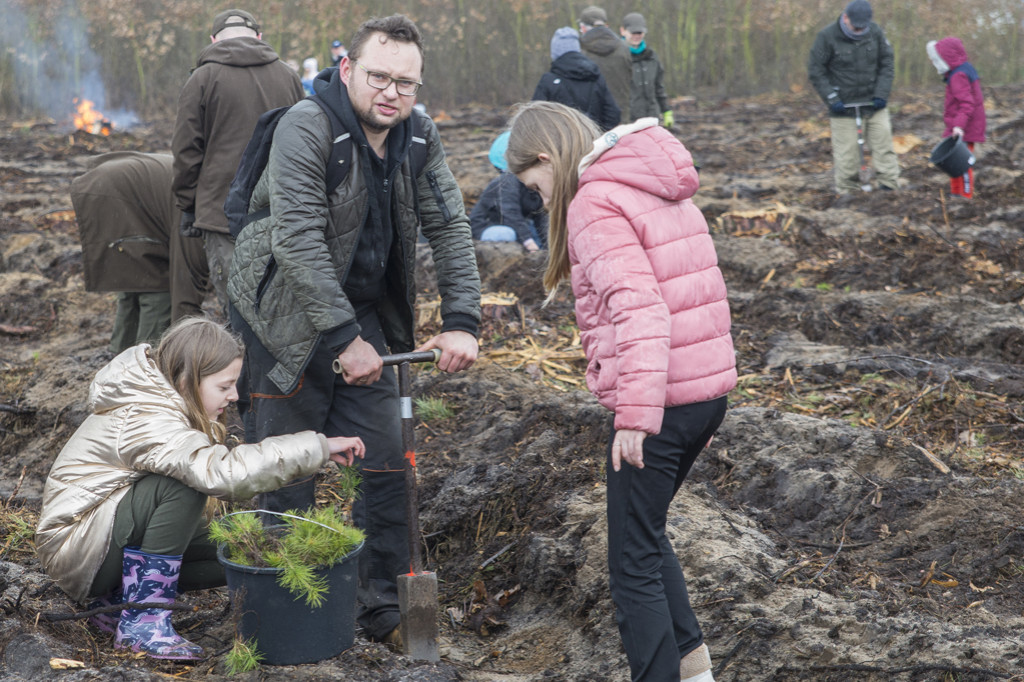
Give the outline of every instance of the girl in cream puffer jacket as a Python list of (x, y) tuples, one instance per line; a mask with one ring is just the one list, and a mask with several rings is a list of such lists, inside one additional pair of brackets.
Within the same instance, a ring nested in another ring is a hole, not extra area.
[(611, 590), (633, 680), (712, 681), (710, 658), (686, 592), (684, 577), (664, 529), (669, 505), (700, 451), (707, 445), (725, 416), (726, 396), (737, 382), (726, 289), (705, 220), (691, 199), (700, 184), (689, 152), (652, 117), (601, 134), (588, 119), (565, 106), (535, 101), (521, 107), (512, 121), (507, 157), (510, 171), (542, 196), (549, 211), (549, 259), (543, 282), (550, 296), (561, 280), (570, 279), (576, 300), (576, 316), (587, 361), (587, 387), (615, 414), (608, 456), (608, 552)]
[[(328, 460), (347, 465), (364, 450), (360, 438), (328, 438), (310, 431), (230, 448), (224, 444), (223, 410), (238, 398), (235, 387), (244, 352), (240, 342), (223, 327), (203, 318), (186, 318), (168, 330), (155, 354), (146, 343), (127, 349), (98, 372), (90, 388), (89, 405), (92, 411), (60, 452), (46, 480), (35, 540), (37, 555), (48, 574), (75, 600), (98, 599), (90, 608), (126, 601), (158, 603), (146, 597), (154, 586), (164, 602), (172, 601), (181, 584), (183, 589), (224, 585), (224, 577), (202, 518), (207, 496), (242, 500), (318, 470)], [(139, 651), (156, 658), (194, 660), (202, 650), (173, 632), (166, 609), (126, 609), (119, 614), (97, 614), (89, 622), (100, 629), (117, 634), (116, 647)]]

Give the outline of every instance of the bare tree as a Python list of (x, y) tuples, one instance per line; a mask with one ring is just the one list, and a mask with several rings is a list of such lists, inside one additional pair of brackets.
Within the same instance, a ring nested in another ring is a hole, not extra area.
[[(75, 0), (0, 0), (6, 26), (0, 27), (0, 113), (53, 112), (53, 100), (70, 101), (94, 70), (105, 88), (109, 106), (136, 108), (141, 114), (158, 115), (170, 111), (200, 49), (207, 43), (214, 8), (201, 0), (90, 0), (77, 5)], [(579, 11), (591, 0), (404, 0), (251, 0), (245, 6), (261, 20), (265, 38), (285, 60), (314, 56), (327, 66), (328, 46), (337, 37), (346, 42), (360, 22), (372, 16), (404, 11), (419, 24), (424, 34), (426, 58), (425, 83), (420, 97), (434, 110), (470, 104), (502, 105), (528, 98), (538, 78), (550, 66), (548, 43), (555, 28), (575, 24)], [(670, 96), (710, 92), (723, 96), (806, 89), (806, 58), (816, 32), (840, 15), (844, 0), (617, 0), (603, 4), (616, 31), (625, 12), (641, 11), (650, 26), (647, 41), (659, 54), (666, 69), (666, 87)], [(963, 40), (984, 81), (992, 83), (1018, 82), (1024, 75), (1021, 32), (1024, 25), (1024, 3), (1019, 0), (894, 0), (875, 4), (875, 20), (885, 29), (897, 56), (896, 89), (936, 84), (936, 75), (923, 49), (927, 41), (955, 34)], [(65, 76), (56, 87), (39, 88), (37, 84), (56, 82), (57, 76)]]

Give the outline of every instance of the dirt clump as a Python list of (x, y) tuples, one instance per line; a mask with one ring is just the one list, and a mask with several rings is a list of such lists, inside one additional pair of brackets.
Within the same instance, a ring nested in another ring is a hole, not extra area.
[[(709, 222), (729, 289), (741, 379), (722, 428), (683, 486), (670, 512), (669, 529), (712, 655), (716, 680), (999, 680), (1024, 675), (1024, 494), (1024, 369), (1022, 234), (1024, 125), (1017, 110), (1021, 87), (987, 87), (990, 140), (978, 148), (977, 195), (971, 202), (949, 198), (946, 178), (927, 161), (941, 127), (941, 91), (910, 93), (891, 106), (905, 188), (841, 198), (832, 194), (828, 125), (819, 102), (805, 99), (689, 100), (676, 104), (677, 132), (702, 167), (698, 203)], [(425, 560), (441, 579), (442, 662), (419, 664), (364, 639), (335, 659), (304, 666), (268, 667), (239, 679), (568, 681), (617, 682), (629, 679), (607, 586), (603, 474), (609, 415), (582, 386), (584, 363), (565, 287), (546, 308), (540, 282), (544, 254), (527, 254), (516, 244), (479, 244), (477, 252), (485, 293), (481, 359), (472, 370), (451, 376), (425, 367), (414, 370), (414, 394), (448, 407), (448, 416), (421, 417), (417, 431)], [(167, 151), (166, 121), (101, 138), (44, 126), (0, 125), (0, 625), (0, 678), (73, 680), (228, 679), (223, 659), (234, 633), (224, 588), (184, 596), (196, 611), (176, 616), (176, 627), (213, 655), (191, 667), (114, 654), (110, 641), (77, 620), (49, 621), (39, 614), (68, 614), (76, 608), (40, 570), (29, 540), (47, 470), (63, 444), (84, 418), (88, 383), (105, 361), (114, 308), (111, 295), (86, 293), (68, 186), (92, 154), (121, 149)], [(439, 124), (453, 170), (470, 204), (494, 174), (485, 151), (503, 123), (504, 111), (476, 108), (451, 114)], [(420, 333), (424, 339), (437, 325), (429, 251), (420, 252)], [(55, 673), (52, 658), (80, 660), (86, 668)]]

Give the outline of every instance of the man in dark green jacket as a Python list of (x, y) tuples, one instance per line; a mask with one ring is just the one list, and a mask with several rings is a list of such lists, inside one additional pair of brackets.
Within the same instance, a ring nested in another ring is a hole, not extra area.
[(581, 35), (580, 44), (582, 53), (598, 66), (620, 111), (620, 123), (628, 123), (633, 121), (630, 112), (630, 104), (632, 76), (632, 59), (628, 48), (621, 39), (607, 24), (607, 14), (603, 8), (592, 5), (587, 7), (580, 13), (578, 24)]
[(280, 59), (272, 47), (261, 39), (260, 27), (251, 14), (243, 10), (231, 9), (220, 13), (214, 19), (210, 44), (201, 51), (196, 66), (179, 95), (176, 122), (172, 142), (174, 161), (174, 190), (178, 207), (182, 212), (181, 229), (185, 235), (203, 238), (209, 265), (211, 283), (224, 312), (227, 308), (226, 285), (233, 247), (223, 206), (240, 159), (260, 115), (268, 110), (293, 104), (305, 96), (299, 76)]
[[(431, 247), (441, 302), (442, 330), (416, 350), (440, 349), (439, 369), (450, 372), (465, 370), (476, 360), (481, 287), (468, 218), (433, 121), (413, 109), (424, 69), (419, 28), (402, 14), (366, 22), (358, 30), (338, 68), (324, 71), (314, 82), (314, 89), (351, 135), (351, 165), (338, 188), (326, 196), (327, 164), (334, 141), (327, 112), (313, 99), (297, 103), (279, 120), (266, 169), (255, 189), (250, 206), (254, 212), (269, 205), (270, 215), (247, 226), (238, 237), (228, 286), (232, 324), (242, 335), (247, 347), (243, 376), (252, 397), (243, 412), (247, 441), (311, 428), (328, 435), (359, 435), (366, 445), (361, 494), (353, 509), (354, 519), (368, 534), (359, 564), (359, 622), (372, 640), (394, 642), (399, 622), (396, 577), (409, 571), (405, 513), (404, 458), (395, 375), (391, 367), (383, 368), (380, 355), (413, 350), (416, 246), (420, 229)], [(262, 497), (261, 507), (276, 511), (313, 504), (313, 481), (309, 478)], [(410, 157), (413, 145), (426, 145), (426, 163), (414, 177)], [(422, 135), (414, 136), (412, 116), (417, 116)], [(340, 364), (340, 375), (331, 370), (334, 360)]]
[(632, 60), (632, 78), (630, 112), (633, 120), (648, 117), (657, 117), (662, 125), (670, 128), (674, 123), (674, 116), (669, 106), (664, 84), (664, 68), (654, 50), (648, 46), (645, 39), (647, 31), (646, 21), (641, 13), (633, 12), (624, 16), (620, 32), (630, 51)]
[(836, 191), (841, 195), (861, 189), (859, 178), (860, 157), (856, 124), (856, 114), (858, 109), (863, 119), (863, 133), (877, 177), (879, 190), (896, 190), (899, 186), (899, 165), (893, 146), (891, 123), (887, 105), (894, 77), (894, 53), (880, 26), (872, 21), (872, 8), (867, 0), (852, 0), (835, 22), (820, 31), (813, 44), (808, 61), (809, 78), (816, 91), (829, 108)]

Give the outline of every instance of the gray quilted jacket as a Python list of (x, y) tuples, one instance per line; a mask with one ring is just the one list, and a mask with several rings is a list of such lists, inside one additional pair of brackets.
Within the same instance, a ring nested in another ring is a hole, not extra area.
[[(234, 307), (276, 363), (261, 369), (285, 395), (295, 389), (314, 349), (323, 337), (328, 343), (351, 341), (359, 332), (353, 307), (342, 288), (370, 208), (358, 143), (353, 143), (353, 158), (346, 177), (330, 197), (325, 197), (326, 166), (331, 150), (330, 119), (316, 102), (304, 99), (287, 112), (278, 124), (266, 169), (253, 194), (251, 211), (270, 205), (271, 215), (246, 227), (237, 239), (227, 293)], [(413, 139), (412, 144), (427, 144), (427, 163), (416, 178), (411, 177), (410, 162), (406, 156), (391, 188), (394, 222), (400, 234), (388, 264), (386, 298), (380, 302), (379, 313), (391, 352), (404, 352), (414, 348), (415, 254), (420, 229), (430, 245), (436, 269), (444, 331), (461, 330), (476, 334), (480, 316), (480, 283), (469, 223), (460, 191), (447, 164), (438, 132), (430, 118), (415, 111), (412, 116), (423, 116), (424, 141)]]

